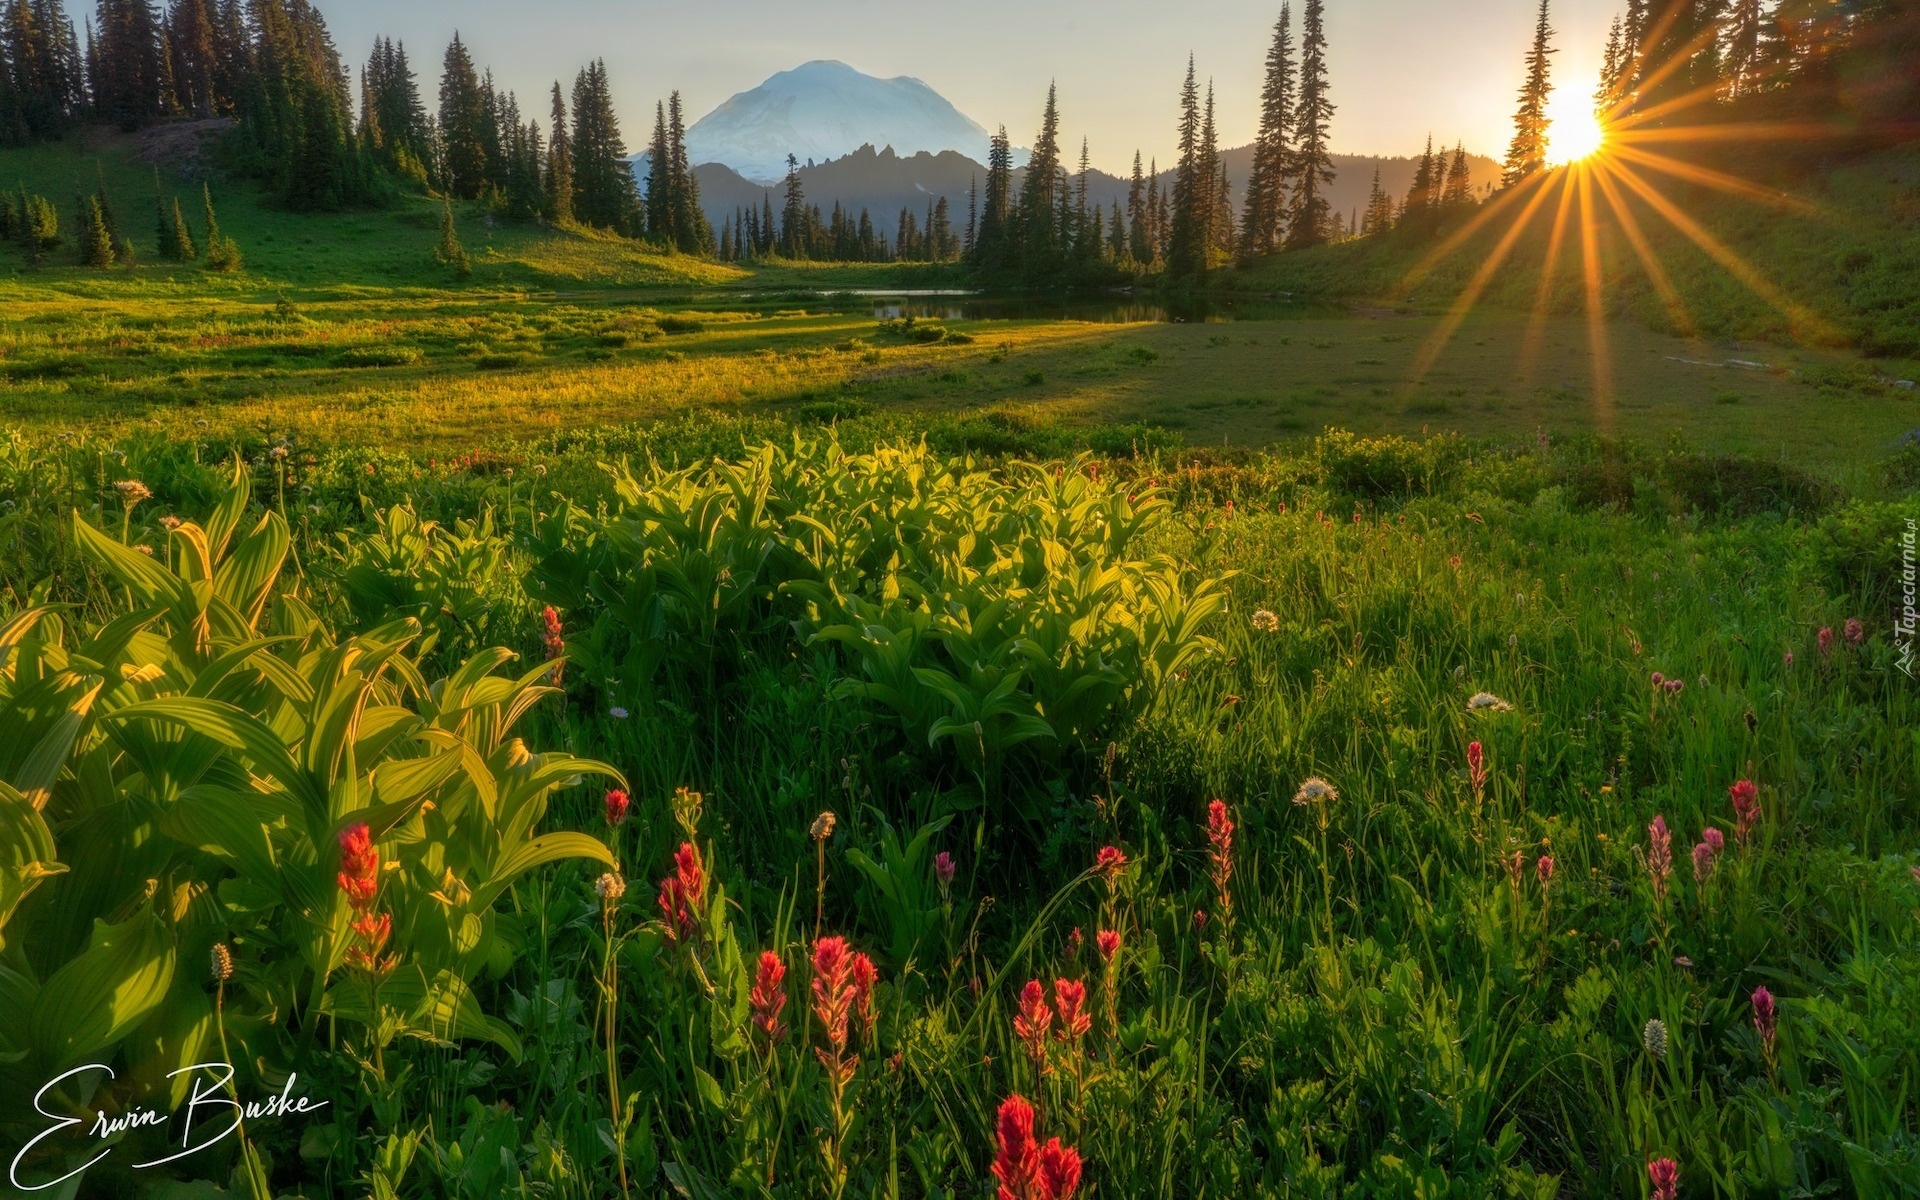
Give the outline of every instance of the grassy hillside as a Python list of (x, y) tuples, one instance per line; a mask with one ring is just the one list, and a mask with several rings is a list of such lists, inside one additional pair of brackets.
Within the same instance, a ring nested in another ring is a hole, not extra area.
[[(1619, 211), (1595, 189), (1596, 236), (1607, 312), (1667, 332), (1851, 346), (1875, 355), (1920, 358), (1920, 143), (1784, 177), (1758, 159), (1718, 163), (1712, 168), (1786, 195), (1781, 199), (1738, 196), (1703, 183), (1682, 182), (1639, 167), (1635, 170), (1781, 294), (1806, 310), (1798, 314), (1744, 283), (1626, 185), (1615, 183)], [(1268, 259), (1222, 278), (1222, 287), (1331, 297), (1391, 297), (1437, 307), (1457, 298), (1513, 227), (1522, 205), (1515, 203), (1422, 270), (1433, 255), (1463, 233), (1463, 221), (1433, 233), (1413, 230)], [(1543, 300), (1546, 312), (1569, 315), (1584, 311), (1585, 291), (1580, 237), (1569, 233), (1552, 272), (1544, 272), (1560, 193), (1556, 190), (1527, 225), (1481, 299), (1487, 305), (1528, 310)], [(1669, 303), (1631, 241), (1636, 228), (1680, 303)]]

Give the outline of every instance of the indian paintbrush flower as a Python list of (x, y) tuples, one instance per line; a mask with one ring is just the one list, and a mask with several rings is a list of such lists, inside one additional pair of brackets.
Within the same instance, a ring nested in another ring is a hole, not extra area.
[(1775, 999), (1767, 988), (1763, 985), (1756, 988), (1751, 997), (1753, 1023), (1762, 1041), (1766, 1056), (1771, 1063), (1775, 1053), (1777, 1029), (1777, 1013)]
[(771, 949), (760, 954), (754, 984), (749, 995), (753, 1027), (769, 1047), (784, 1039), (787, 1028), (782, 1016), (788, 998), (784, 985), (786, 968), (780, 955)]
[(1063, 1146), (1058, 1137), (1052, 1137), (1040, 1150), (1040, 1167), (1036, 1200), (1070, 1200), (1077, 1187), (1082, 1169), (1081, 1157), (1076, 1149)]
[(1059, 1019), (1059, 1027), (1054, 1032), (1055, 1040), (1062, 1042), (1075, 1042), (1091, 1030), (1091, 1015), (1085, 1009), (1086, 989), (1082, 981), (1060, 978), (1054, 982), (1054, 997)]
[(874, 1037), (876, 1018), (873, 1002), (873, 987), (877, 979), (877, 969), (869, 956), (862, 952), (854, 954), (851, 970), (854, 991), (854, 1006), (861, 1023), (864, 1038), (870, 1046)]
[(338, 838), (341, 849), (340, 869), (336, 877), (339, 886), (356, 912), (363, 912), (372, 906), (378, 887), (379, 857), (377, 849), (372, 842), (369, 826), (364, 823), (356, 823), (341, 831)]
[(1663, 899), (1672, 867), (1671, 844), (1671, 834), (1663, 816), (1657, 815), (1648, 827), (1649, 845), (1647, 856), (1647, 864), (1657, 899)]
[(857, 1061), (846, 1057), (849, 1021), (855, 996), (853, 980), (854, 958), (843, 937), (829, 936), (817, 940), (812, 958), (813, 979), (811, 985), (814, 1017), (820, 1022), (828, 1048), (815, 1047), (815, 1053), (827, 1071), (837, 1091), (851, 1078)]
[(1478, 741), (1471, 741), (1467, 748), (1467, 761), (1471, 786), (1477, 799), (1483, 794), (1488, 777), (1488, 773), (1485, 765), (1483, 744)]
[(1647, 1168), (1650, 1182), (1652, 1186), (1652, 1200), (1676, 1200), (1679, 1170), (1676, 1162), (1670, 1158), (1658, 1158), (1649, 1163)]
[(1753, 829), (1757, 824), (1761, 815), (1756, 784), (1748, 780), (1739, 780), (1728, 788), (1731, 803), (1736, 815), (1736, 837), (1743, 847), (1748, 844)]
[(933, 862), (936, 881), (940, 891), (943, 906), (951, 906), (951, 889), (956, 873), (956, 867), (953, 857), (949, 852), (941, 851), (935, 855)]
[(1817, 644), (1819, 652), (1823, 658), (1830, 657), (1834, 641), (1834, 631), (1829, 627), (1823, 627), (1817, 633)]
[(1046, 1040), (1052, 1022), (1053, 1014), (1046, 1001), (1045, 987), (1036, 979), (1028, 982), (1022, 990), (1013, 1024), (1014, 1031), (1025, 1046), (1029, 1059), (1042, 1074), (1046, 1073)]
[(663, 917), (669, 942), (675, 944), (688, 940), (697, 932), (699, 918), (704, 905), (706, 875), (697, 850), (691, 842), (681, 844), (674, 856), (675, 870), (660, 881), (657, 903)]
[[(542, 614), (543, 626), (543, 634), (542, 638), (546, 659), (552, 661), (560, 659), (565, 650), (561, 619), (555, 608), (550, 605), (544, 607)], [(560, 685), (562, 669), (562, 665), (556, 662), (550, 673), (551, 682), (556, 686)]]
[(1556, 866), (1555, 859), (1550, 855), (1542, 854), (1536, 862), (1535, 867), (1536, 878), (1543, 894), (1550, 890)]
[(1219, 907), (1224, 917), (1230, 920), (1232, 912), (1232, 901), (1230, 883), (1233, 868), (1232, 847), (1235, 826), (1224, 801), (1216, 799), (1210, 802), (1208, 812), (1208, 827), (1210, 875), (1214, 886)]
[(991, 1170), (999, 1185), (996, 1196), (1001, 1200), (1027, 1200), (1034, 1195), (1039, 1175), (1039, 1149), (1033, 1138), (1034, 1111), (1030, 1103), (1017, 1094), (1004, 1101), (998, 1110), (996, 1126), (997, 1153)]
[(1102, 848), (1097, 854), (1094, 872), (1107, 881), (1110, 888), (1114, 886), (1128, 864), (1127, 856), (1119, 848), (1110, 845)]
[(618, 788), (608, 790), (604, 795), (605, 817), (608, 825), (617, 827), (625, 823), (630, 813), (630, 797), (626, 791)]

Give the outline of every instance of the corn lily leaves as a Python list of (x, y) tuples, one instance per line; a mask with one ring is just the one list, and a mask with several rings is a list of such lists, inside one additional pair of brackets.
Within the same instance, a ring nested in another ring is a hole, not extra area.
[(38, 989), (27, 1015), (30, 1042), (48, 1078), (84, 1062), (112, 1047), (159, 1005), (167, 993), (175, 967), (174, 941), (150, 903), (119, 924), (96, 921), (88, 947), (53, 973)]

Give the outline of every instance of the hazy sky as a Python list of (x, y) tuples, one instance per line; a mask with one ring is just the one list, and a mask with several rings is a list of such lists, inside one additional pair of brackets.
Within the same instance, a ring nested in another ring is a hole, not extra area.
[[(586, 59), (605, 57), (629, 148), (642, 148), (655, 99), (678, 87), (692, 120), (776, 72), (813, 58), (837, 58), (875, 76), (918, 76), (987, 129), (1004, 122), (1017, 145), (1031, 143), (1050, 77), (1060, 86), (1063, 132), (1073, 144), (1088, 136), (1095, 165), (1116, 171), (1128, 168), (1135, 148), (1166, 163), (1173, 153), (1176, 98), (1190, 50), (1215, 85), (1223, 146), (1242, 145), (1254, 136), (1263, 60), (1281, 0), (1101, 0), (972, 0), (964, 5), (904, 5), (892, 0), (716, 0), (707, 4), (628, 0), (317, 0), (346, 59), (362, 63), (376, 33), (404, 40), (431, 108), (445, 46), (457, 26), (477, 61), (545, 120), (545, 96), (555, 77), (568, 85)], [(1365, 154), (1417, 154), (1428, 134), (1498, 157), (1503, 156), (1535, 13), (1535, 0), (1328, 0), (1327, 23), (1336, 151)], [(1624, 0), (1553, 0), (1557, 80), (1571, 94), (1592, 92), (1608, 23)]]

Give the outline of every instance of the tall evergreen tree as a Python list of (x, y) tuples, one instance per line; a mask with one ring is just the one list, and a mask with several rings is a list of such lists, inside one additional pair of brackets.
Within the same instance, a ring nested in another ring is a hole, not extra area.
[(210, 0), (174, 0), (166, 19), (167, 45), (170, 55), (170, 73), (174, 100), (180, 112), (193, 118), (209, 118), (223, 111), (217, 85), (220, 68), (215, 29), (215, 14)]
[(784, 200), (782, 214), (780, 251), (783, 257), (798, 261), (808, 257), (807, 219), (804, 191), (797, 157), (790, 153), (787, 159), (788, 169), (784, 184)]
[(1018, 207), (1017, 246), (1022, 269), (1029, 279), (1051, 278), (1059, 268), (1063, 249), (1062, 240), (1063, 230), (1059, 210), (1063, 196), (1063, 173), (1058, 142), (1059, 122), (1056, 85), (1050, 83), (1042, 123), (1029, 158)]
[(614, 108), (604, 62), (596, 59), (578, 74), (572, 94), (573, 122), (572, 139), (574, 215), (580, 223), (603, 229), (637, 234), (640, 217), (639, 196)]
[(487, 187), (489, 164), (488, 131), (490, 98), (483, 90), (471, 56), (457, 31), (445, 54), (439, 94), (439, 120), (446, 188), (454, 198), (477, 199)]
[(1442, 209), (1454, 211), (1472, 204), (1472, 185), (1470, 169), (1463, 143), (1457, 143), (1446, 173), (1444, 186), (1440, 199)]
[(1290, 4), (1283, 4), (1266, 60), (1266, 74), (1261, 96), (1261, 114), (1246, 191), (1240, 251), (1248, 259), (1277, 251), (1282, 243), (1290, 153), (1289, 132), (1292, 125), (1295, 87)]
[(667, 108), (668, 120), (668, 146), (670, 155), (672, 242), (683, 253), (705, 254), (711, 251), (713, 233), (700, 205), (698, 184), (692, 173), (686, 148), (686, 126), (679, 92), (675, 90), (670, 95)]
[(1623, 104), (1631, 66), (1631, 52), (1626, 42), (1624, 22), (1617, 15), (1612, 22), (1604, 51), (1599, 81), (1594, 97), (1595, 110), (1602, 121), (1609, 121)]
[(1126, 202), (1128, 241), (1128, 255), (1121, 256), (1122, 262), (1128, 259), (1143, 266), (1151, 263), (1152, 253), (1148, 229), (1148, 215), (1146, 207), (1146, 181), (1143, 171), (1141, 153), (1136, 149)]
[(97, 71), (90, 75), (96, 112), (99, 118), (131, 131), (166, 116), (171, 100), (161, 19), (148, 0), (100, 0), (96, 36)]
[(1429, 133), (1424, 153), (1418, 161), (1413, 180), (1402, 207), (1402, 221), (1411, 225), (1424, 224), (1437, 203), (1440, 183), (1431, 134)]
[(1764, 15), (1762, 0), (1732, 0), (1726, 16), (1725, 52), (1723, 62), (1729, 96), (1739, 98), (1760, 90), (1764, 79), (1761, 52)]
[(1330, 208), (1325, 191), (1337, 178), (1330, 150), (1330, 125), (1336, 110), (1330, 99), (1326, 60), (1327, 45), (1324, 29), (1324, 0), (1305, 0), (1298, 100), (1295, 114), (1293, 191), (1288, 216), (1287, 247), (1304, 248), (1322, 244), (1328, 237)]
[(1508, 186), (1512, 186), (1545, 169), (1550, 121), (1546, 111), (1551, 89), (1550, 75), (1553, 31), (1549, 23), (1549, 0), (1540, 0), (1534, 38), (1527, 59), (1527, 76), (1520, 93), (1520, 105), (1515, 117), (1515, 134), (1508, 151), (1502, 180)]
[(567, 111), (560, 84), (557, 80), (552, 85), (550, 118), (552, 123), (548, 146), (545, 176), (546, 196), (546, 218), (556, 224), (564, 225), (573, 222), (573, 165)]
[(1172, 190), (1172, 227), (1169, 234), (1168, 272), (1177, 279), (1203, 275), (1207, 264), (1207, 228), (1210, 212), (1204, 203), (1210, 177), (1201, 175), (1201, 119), (1195, 62), (1190, 54), (1189, 65), (1180, 96), (1179, 153)]
[(988, 170), (975, 246), (974, 260), (975, 266), (991, 275), (1010, 266), (1013, 216), (1012, 178), (1013, 174), (1011, 147), (1006, 128), (1002, 124), (990, 138)]
[(1364, 236), (1371, 236), (1387, 232), (1393, 225), (1393, 201), (1382, 186), (1381, 169), (1377, 166), (1374, 175), (1367, 205), (1358, 230)]

